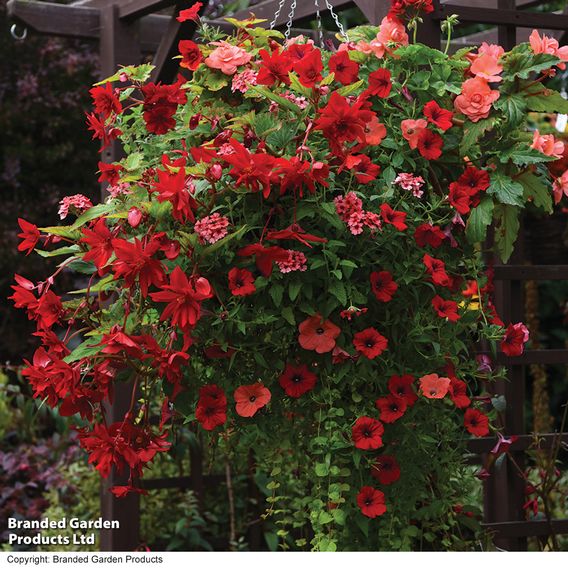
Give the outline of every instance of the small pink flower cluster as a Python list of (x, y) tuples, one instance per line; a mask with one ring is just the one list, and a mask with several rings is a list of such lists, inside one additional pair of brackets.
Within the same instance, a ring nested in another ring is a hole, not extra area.
[(238, 91), (242, 93), (246, 93), (250, 87), (257, 84), (257, 77), (258, 73), (251, 69), (247, 69), (242, 72), (235, 75), (232, 80), (232, 84), (231, 88), (232, 92)]
[(295, 271), (299, 271), (303, 272), (307, 270), (307, 259), (304, 253), (300, 251), (291, 250), (287, 250), (289, 256), (287, 260), (283, 261), (276, 261), (281, 273), (287, 273)]
[(76, 194), (76, 195), (64, 197), (59, 203), (60, 206), (58, 212), (61, 220), (65, 219), (68, 215), (71, 207), (73, 213), (81, 214), (88, 209), (90, 209), (93, 205), (89, 198), (81, 194)]
[(393, 183), (399, 185), (403, 189), (407, 191), (411, 191), (413, 195), (418, 198), (421, 198), (424, 193), (425, 192), (421, 189), (424, 184), (424, 179), (420, 176), (415, 176), (409, 173), (401, 173), (395, 178)]
[(364, 226), (366, 226), (373, 230), (381, 229), (382, 223), (378, 214), (364, 211), (362, 205), (362, 201), (356, 196), (354, 192), (350, 192), (344, 196), (339, 196), (334, 199), (337, 215), (348, 225), (350, 232), (354, 235), (362, 234)]
[(130, 189), (130, 185), (127, 183), (119, 183), (116, 185), (112, 185), (107, 187), (107, 191), (111, 198), (115, 199), (122, 195), (127, 195), (132, 194), (132, 190)]
[(227, 235), (227, 228), (229, 224), (229, 220), (226, 217), (222, 216), (218, 213), (213, 213), (213, 214), (205, 217), (196, 222), (194, 227), (195, 231), (199, 236), (201, 243), (208, 243), (212, 244), (216, 242)]
[(304, 110), (308, 105), (309, 104), (305, 96), (297, 96), (294, 94), (288, 91), (286, 91), (283, 95), (283, 97), (289, 100), (297, 105), (300, 109)]

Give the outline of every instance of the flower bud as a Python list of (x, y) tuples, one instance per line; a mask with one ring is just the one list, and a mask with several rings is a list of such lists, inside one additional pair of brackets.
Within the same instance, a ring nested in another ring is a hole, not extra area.
[(200, 113), (193, 115), (190, 120), (189, 125), (190, 130), (194, 130), (199, 124), (202, 115)]
[(137, 208), (133, 207), (129, 210), (127, 219), (129, 224), (132, 228), (137, 228), (142, 220), (143, 215), (141, 211)]
[(220, 164), (216, 163), (211, 166), (208, 171), (208, 176), (212, 179), (216, 181), (217, 181), (222, 178), (223, 171), (222, 167)]

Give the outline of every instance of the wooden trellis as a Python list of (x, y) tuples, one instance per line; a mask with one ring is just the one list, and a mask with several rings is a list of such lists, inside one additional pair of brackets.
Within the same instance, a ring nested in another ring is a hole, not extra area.
[[(101, 76), (111, 75), (121, 65), (138, 64), (151, 53), (155, 67), (153, 81), (171, 81), (177, 72), (177, 60), (172, 61), (179, 39), (190, 38), (196, 29), (193, 22), (178, 23), (175, 17), (177, 11), (190, 5), (189, 0), (79, 0), (66, 5), (30, 0), (9, 0), (7, 9), (16, 22), (38, 33), (98, 40), (101, 59)], [(478, 23), (493, 26), (490, 30), (475, 34), (464, 41), (474, 43), (485, 41), (499, 42), (508, 51), (532, 29), (544, 30), (564, 43), (568, 33), (568, 15), (529, 11), (534, 7), (544, 4), (544, 0), (457, 0), (446, 2), (434, 0), (434, 12), (425, 17), (419, 29), (419, 40), (433, 47), (439, 47), (441, 42), (440, 22), (453, 13), (464, 23)], [(507, 550), (526, 550), (527, 537), (568, 533), (568, 520), (524, 520), (525, 483), (507, 461), (484, 482), (484, 525), (495, 533), (495, 544)], [(524, 412), (525, 368), (532, 363), (547, 365), (568, 364), (568, 349), (549, 350), (535, 349), (513, 359), (500, 356), (497, 362), (508, 368), (510, 380), (496, 386), (495, 395), (504, 395), (508, 403), (505, 413), (504, 435), (519, 437), (510, 450), (519, 465), (524, 465), (524, 453), (533, 443), (534, 437), (526, 432)], [(522, 321), (524, 317), (523, 285), (526, 280), (568, 280), (568, 266), (527, 265), (523, 257), (522, 246), (518, 246), (510, 265), (495, 266), (496, 308), (505, 323)], [(101, 489), (101, 509), (105, 518), (120, 520), (120, 530), (101, 532), (101, 550), (133, 550), (139, 546), (139, 501), (135, 494), (118, 501), (108, 491), (108, 486), (125, 482), (114, 474)], [(222, 482), (221, 476), (203, 475), (200, 449), (193, 448), (190, 455), (191, 467), (189, 476), (170, 479), (146, 480), (143, 485), (148, 489), (192, 488), (201, 500), (206, 487)], [(390, 0), (329, 0), (336, 11), (356, 5), (371, 24), (378, 24), (390, 8)], [(130, 398), (130, 389), (118, 387), (110, 419), (122, 420)], [(278, 0), (256, 2), (251, 9), (257, 17), (272, 20), (278, 5)], [(496, 443), (496, 438), (470, 440), (468, 447), (473, 454), (486, 455)], [(297, 7), (294, 21), (313, 17), (316, 11), (314, 0), (302, 0)], [(559, 433), (539, 435), (541, 448), (549, 448), (558, 442)], [(261, 546), (260, 524), (249, 538), (252, 550)], [(104, 154), (105, 161), (116, 161), (121, 150), (116, 146)], [(209, 23), (227, 28), (227, 22), (214, 19), (207, 20), (208, 6), (203, 6), (202, 15)], [(289, 16), (285, 8), (276, 21), (276, 27), (284, 26)], [(174, 6), (174, 15), (162, 15), (155, 12)], [(249, 17), (249, 9), (232, 16), (242, 19)], [(294, 30), (300, 33), (311, 34), (314, 30)], [(561, 439), (568, 443), (568, 434), (563, 434)]]

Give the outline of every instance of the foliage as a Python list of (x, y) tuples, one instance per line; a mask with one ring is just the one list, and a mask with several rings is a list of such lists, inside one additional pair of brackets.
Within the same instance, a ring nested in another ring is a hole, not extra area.
[[(22, 221), (21, 250), (62, 258), (55, 273), (39, 284), (18, 276), (12, 299), (36, 322), (42, 343), (24, 372), (37, 396), (65, 416), (78, 415), (90, 425), (79, 430), (79, 441), (100, 473), (108, 477), (112, 467), (130, 471), (130, 484), (112, 489), (118, 495), (141, 490), (139, 480), (149, 462), (170, 449), (176, 416), (199, 424), (222, 462), (254, 450), (258, 477), (266, 476), (267, 518), (277, 525), (278, 546), (285, 549), (348, 550), (468, 549), (479, 533), (474, 511), (463, 507), (474, 481), (462, 458), (469, 435), (487, 436), (504, 404), (486, 394), (486, 383), (504, 378), (487, 357), (471, 356), (477, 342), (514, 357), (521, 354), (529, 334), (521, 322), (502, 323), (491, 301), (491, 274), (483, 267), (482, 250), (488, 226), (495, 226), (496, 249), (505, 260), (511, 255), (518, 227), (518, 216), (528, 200), (550, 210), (552, 177), (545, 165), (562, 155), (564, 145), (549, 135), (528, 132), (525, 111), (532, 96), (564, 112), (563, 104), (540, 81), (562, 62), (562, 53), (542, 53), (532, 40), (506, 53), (496, 45), (450, 55), (409, 41), (401, 22), (389, 17), (377, 28), (352, 31), (359, 40), (331, 55), (299, 37), (280, 46), (281, 34), (241, 22), (231, 38), (203, 27), (203, 45), (180, 41), (181, 65), (194, 73), (170, 86), (148, 83), (150, 66), (124, 68), (91, 90), (96, 110), (87, 116), (89, 127), (104, 146), (119, 138), (127, 155), (119, 164), (99, 164), (111, 194), (104, 204), (93, 206), (77, 195), (66, 204), (78, 218), (70, 225), (40, 228)], [(101, 410), (119, 381), (132, 384), (131, 404), (123, 420), (109, 424)], [(81, 290), (54, 291), (64, 270), (83, 274), (87, 283)]]

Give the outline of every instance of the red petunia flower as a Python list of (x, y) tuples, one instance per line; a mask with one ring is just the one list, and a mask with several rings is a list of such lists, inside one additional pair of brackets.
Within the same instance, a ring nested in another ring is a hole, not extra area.
[(429, 160), (436, 160), (442, 155), (443, 139), (439, 134), (427, 129), (423, 129), (418, 136), (417, 147), (421, 156)]
[(435, 399), (441, 399), (447, 394), (450, 384), (450, 379), (446, 377), (441, 377), (434, 373), (432, 374), (425, 375), (419, 379), (421, 392), (426, 398)]
[(449, 300), (445, 300), (437, 294), (432, 300), (432, 305), (439, 317), (444, 318), (452, 322), (456, 322), (460, 319), (460, 315), (458, 313), (458, 305), (455, 301)]
[(333, 72), (335, 76), (335, 80), (344, 85), (348, 85), (353, 83), (358, 80), (359, 64), (352, 60), (349, 56), (348, 52), (343, 51), (335, 54), (329, 59), (328, 67), (330, 72)]
[(298, 339), (301, 347), (307, 350), (314, 350), (318, 353), (326, 353), (332, 351), (336, 344), (336, 339), (341, 332), (340, 328), (328, 320), (324, 320), (320, 314), (315, 314), (302, 322), (299, 326), (299, 330), (300, 334)]
[(247, 296), (253, 294), (256, 290), (254, 282), (254, 276), (250, 271), (246, 269), (233, 268), (228, 272), (229, 289), (234, 296)]
[(178, 44), (178, 49), (182, 58), (180, 62), (181, 67), (194, 71), (198, 68), (203, 58), (202, 52), (197, 44), (190, 40), (181, 40)]
[(307, 365), (294, 366), (290, 364), (287, 364), (285, 369), (279, 379), (279, 383), (287, 395), (294, 398), (298, 398), (304, 394), (312, 390), (315, 386), (317, 382), (317, 377), (313, 372), (309, 371)]
[(418, 226), (415, 231), (414, 236), (416, 242), (418, 246), (424, 248), (427, 244), (435, 248), (439, 248), (446, 237), (445, 233), (437, 226), (433, 225), (430, 223), (425, 223)]
[(18, 246), (18, 250), (22, 252), (27, 251), (25, 255), (29, 255), (35, 248), (40, 239), (40, 233), (37, 226), (21, 218), (18, 218), (18, 223), (22, 231), (18, 236), (23, 241)]
[(384, 454), (377, 457), (371, 468), (371, 475), (380, 483), (384, 485), (389, 485), (397, 481), (400, 477), (400, 467), (395, 457), (393, 456)]
[(437, 102), (432, 100), (425, 105), (423, 109), (424, 115), (429, 122), (444, 131), (446, 131), (453, 126), (452, 125), (453, 112), (440, 107)]
[(199, 17), (199, 12), (203, 5), (203, 2), (195, 2), (189, 9), (181, 10), (177, 18), (178, 22), (192, 21), (196, 21)]
[(264, 49), (259, 52), (262, 62), (256, 80), (257, 84), (269, 86), (277, 85), (281, 83), (289, 85), (290, 83), (289, 73), (292, 69), (294, 62), (287, 52), (279, 53), (277, 50), (270, 53)]
[(469, 408), (465, 411), (464, 420), (464, 426), (469, 433), (477, 437), (487, 436), (489, 433), (489, 420), (486, 415), (477, 409)]
[(381, 68), (369, 74), (369, 85), (362, 95), (364, 97), (373, 96), (377, 96), (381, 98), (386, 98), (390, 94), (392, 86), (391, 75), (390, 71), (387, 69)]
[(382, 515), (386, 512), (385, 498), (384, 493), (369, 486), (363, 486), (357, 496), (357, 502), (362, 514), (370, 518), (375, 518)]
[(382, 354), (388, 347), (388, 340), (372, 327), (370, 327), (355, 334), (353, 340), (353, 344), (358, 352), (371, 360)]
[(405, 212), (397, 211), (393, 210), (387, 203), (383, 203), (380, 207), (382, 219), (387, 223), (393, 225), (397, 230), (402, 231), (406, 230), (407, 226), (405, 222), (407, 215)]
[(527, 328), (524, 324), (519, 322), (515, 324), (509, 324), (506, 330), (505, 335), (500, 345), (503, 353), (509, 357), (520, 356), (524, 350), (524, 345), (529, 339), (529, 332)]
[(239, 416), (246, 417), (251, 417), (255, 415), (257, 411), (267, 405), (271, 399), (271, 392), (261, 383), (254, 383), (250, 385), (243, 385), (237, 388), (234, 393), (234, 399), (236, 403), (236, 411)]
[(385, 397), (380, 398), (376, 400), (375, 405), (379, 412), (381, 421), (387, 423), (393, 423), (404, 415), (408, 406), (405, 398), (401, 398), (390, 394)]
[(358, 418), (352, 428), (352, 439), (356, 448), (364, 450), (375, 450), (383, 446), (382, 436), (384, 432), (384, 427), (380, 421), (370, 417), (364, 416)]
[(392, 375), (388, 382), (388, 388), (390, 393), (394, 396), (399, 398), (403, 398), (409, 407), (413, 405), (419, 399), (413, 388), (413, 385), (416, 379), (412, 375), (406, 374), (404, 375)]
[(371, 288), (377, 300), (384, 303), (391, 301), (394, 294), (398, 288), (398, 284), (394, 281), (391, 273), (387, 271), (373, 271), (370, 276)]
[(225, 393), (217, 384), (211, 384), (200, 387), (199, 394), (199, 398), (195, 414), (196, 418), (204, 429), (210, 431), (217, 427), (222, 425), (226, 422), (227, 400)]
[(432, 282), (438, 285), (447, 287), (451, 285), (451, 280), (445, 269), (445, 265), (444, 261), (434, 258), (427, 254), (423, 255), (423, 262), (429, 275), (430, 275)]
[(482, 170), (472, 166), (468, 166), (461, 176), (458, 179), (456, 183), (460, 186), (467, 188), (472, 196), (482, 191), (485, 191), (490, 186), (490, 178), (489, 174), (486, 170)]
[(467, 395), (467, 386), (465, 382), (455, 377), (451, 377), (450, 380), (450, 388), (449, 386), (450, 397), (452, 401), (457, 408), (467, 408), (471, 404), (471, 400)]
[(172, 325), (177, 325), (184, 331), (190, 331), (201, 317), (201, 303), (214, 295), (209, 281), (203, 277), (188, 276), (176, 265), (170, 276), (170, 283), (161, 286), (162, 290), (149, 294), (154, 302), (169, 302), (159, 319), (163, 321), (171, 318)]
[(294, 70), (298, 75), (300, 83), (305, 87), (312, 88), (319, 82), (322, 80), (322, 75), (323, 65), (321, 55), (321, 51), (318, 49), (314, 49), (306, 55), (294, 65)]

